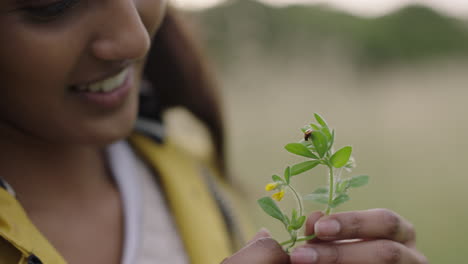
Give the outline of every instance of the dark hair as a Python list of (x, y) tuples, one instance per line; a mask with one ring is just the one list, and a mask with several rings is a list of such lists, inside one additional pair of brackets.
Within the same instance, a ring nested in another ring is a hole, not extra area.
[(216, 87), (214, 79), (207, 65), (206, 59), (203, 55), (199, 46), (191, 35), (184, 20), (174, 8), (169, 8), (158, 32), (153, 40), (144, 71), (145, 78), (152, 86), (154, 95), (152, 109), (155, 118), (159, 118), (160, 113), (169, 108), (176, 106), (181, 106), (187, 109), (206, 125), (209, 130), (215, 146), (215, 152), (218, 166), (223, 173), (225, 168), (224, 159), (224, 137), (219, 98), (216, 92)]

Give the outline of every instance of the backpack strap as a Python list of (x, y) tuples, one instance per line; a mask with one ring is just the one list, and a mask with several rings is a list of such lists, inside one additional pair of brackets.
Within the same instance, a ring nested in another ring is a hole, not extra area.
[[(47, 240), (33, 224), (20, 204), (6, 189), (7, 187), (1, 187), (0, 192), (0, 263), (16, 263), (14, 262), (3, 262), (5, 258), (21, 254), (22, 263), (33, 263), (37, 264), (44, 263), (65, 264), (66, 262), (58, 252)], [(5, 182), (2, 183), (5, 186)]]
[(150, 138), (141, 134), (135, 133), (130, 137), (130, 141), (136, 150), (153, 169), (159, 172), (160, 181), (165, 192), (169, 206), (174, 218), (188, 255), (192, 264), (220, 263), (226, 257), (232, 253), (232, 242), (221, 212), (204, 178), (200, 172), (201, 166), (192, 156), (180, 149), (167, 137), (164, 144), (159, 144)]

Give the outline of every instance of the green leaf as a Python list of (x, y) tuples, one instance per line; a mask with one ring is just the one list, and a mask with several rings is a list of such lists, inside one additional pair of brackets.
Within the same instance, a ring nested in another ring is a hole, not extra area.
[(291, 167), (288, 166), (288, 168), (287, 166), (284, 172), (284, 177), (286, 181), (287, 185), (288, 184), (290, 183), (291, 171)]
[(314, 130), (319, 131), (322, 129), (320, 127), (314, 124), (310, 124), (310, 125), (313, 129)]
[[(300, 144), (301, 144), (307, 147), (311, 152), (315, 152), (315, 149), (311, 140), (307, 141), (303, 140), (301, 140)], [(316, 157), (318, 158), (317, 155)]]
[(299, 230), (303, 225), (306, 219), (306, 217), (304, 216), (299, 217), (292, 225), (291, 223), (291, 228), (294, 230)]
[(333, 199), (332, 204), (330, 206), (331, 208), (335, 208), (341, 204), (349, 200), (350, 199), (349, 195), (342, 193)]
[(335, 132), (333, 129), (331, 133), (331, 138), (329, 144), (329, 148), (331, 148), (333, 146), (335, 138)]
[(297, 218), (297, 211), (296, 209), (292, 209), (291, 219), (291, 223), (294, 224), (296, 222)]
[(339, 193), (344, 193), (348, 190), (349, 186), (349, 179), (345, 179), (341, 181), (336, 184), (336, 192)]
[(310, 151), (307, 147), (300, 143), (290, 143), (285, 146), (285, 149), (291, 153), (298, 155), (315, 159), (318, 159), (318, 157)]
[(314, 192), (311, 193), (316, 194), (328, 194), (329, 190), (328, 192), (328, 187), (321, 187), (317, 188)]
[(346, 165), (349, 160), (351, 156), (352, 151), (352, 147), (351, 146), (347, 146), (342, 148), (341, 149), (334, 153), (330, 159), (331, 164), (336, 168), (340, 168)]
[(327, 137), (329, 142), (331, 142), (332, 136), (332, 135), (329, 128), (327, 123), (326, 122), (319, 114), (315, 113), (314, 115), (317, 122), (323, 127), (320, 129), (316, 129), (322, 131)]
[(354, 168), (355, 166), (355, 162), (353, 158), (351, 157), (347, 163), (344, 167), (344, 168), (348, 169), (348, 171)]
[(328, 204), (328, 194), (324, 193), (313, 193), (304, 196), (304, 200), (309, 200), (317, 202), (323, 204)]
[(327, 138), (330, 145), (331, 147), (332, 143), (332, 138), (333, 136), (330, 131), (328, 127), (323, 127), (321, 130)]
[(277, 219), (286, 224), (289, 222), (280, 209), (276, 204), (271, 197), (263, 197), (257, 201), (260, 206), (264, 211), (266, 213), (272, 217)]
[(309, 147), (313, 145), (312, 141), (309, 141), (301, 140), (300, 143), (301, 144), (307, 147)]
[(365, 175), (361, 175), (359, 176), (355, 176), (349, 179), (349, 187), (354, 188), (360, 187), (365, 185), (368, 184), (369, 180), (369, 176)]
[(314, 114), (315, 118), (319, 124), (323, 127), (328, 127), (327, 123), (326, 122), (319, 114), (315, 113)]
[(306, 216), (302, 216), (297, 220), (297, 224), (298, 228), (296, 229), (300, 229), (302, 227), (306, 220)]
[(272, 180), (275, 182), (284, 182), (284, 181), (280, 176), (276, 175), (272, 175)]
[(326, 137), (322, 131), (313, 131), (312, 133), (313, 139), (312, 137), (312, 141), (316, 150), (320, 157), (320, 158), (324, 157), (329, 148), (328, 141), (327, 137)]
[(312, 169), (321, 163), (318, 161), (306, 161), (293, 165), (291, 168), (291, 174), (292, 176), (297, 175)]

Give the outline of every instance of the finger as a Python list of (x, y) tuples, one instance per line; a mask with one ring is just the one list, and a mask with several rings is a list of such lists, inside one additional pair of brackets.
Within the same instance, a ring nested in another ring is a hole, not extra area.
[[(322, 212), (318, 211), (310, 214), (307, 219), (305, 226), (305, 235), (308, 236), (314, 234), (315, 234), (315, 227), (314, 229), (315, 224), (320, 218), (324, 216), (324, 215)], [(312, 242), (316, 240), (314, 238), (313, 240), (309, 240), (308, 242)]]
[(261, 238), (266, 238), (271, 237), (270, 233), (269, 232), (266, 228), (261, 228), (250, 241), (247, 242), (247, 244), (249, 244)]
[(374, 264), (427, 264), (427, 260), (420, 254), (414, 250), (407, 247), (400, 243), (389, 240), (374, 240), (348, 243), (332, 243), (310, 244), (297, 248), (291, 255), (291, 264)]
[(290, 264), (289, 257), (278, 243), (270, 237), (269, 232), (265, 229), (263, 229), (257, 233), (252, 241), (250, 242), (243, 248), (232, 256), (224, 260), (221, 264), (243, 264), (247, 263), (256, 264)]
[(321, 218), (314, 225), (314, 230), (319, 239), (329, 241), (347, 239), (386, 239), (404, 243), (412, 243), (415, 239), (415, 234), (413, 226), (407, 221), (397, 214), (387, 209), (371, 209), (373, 210), (346, 212), (335, 214)]

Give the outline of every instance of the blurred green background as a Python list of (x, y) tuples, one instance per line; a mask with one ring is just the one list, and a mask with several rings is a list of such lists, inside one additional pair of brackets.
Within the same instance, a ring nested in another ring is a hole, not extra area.
[[(352, 199), (338, 211), (384, 207), (394, 210), (413, 222), (418, 232), (418, 248), (427, 255), (432, 263), (466, 263), (464, 252), (468, 247), (468, 211), (466, 206), (468, 181), (465, 170), (468, 160), (468, 112), (466, 104), (468, 95), (468, 23), (442, 15), (436, 11), (422, 6), (409, 6), (382, 17), (370, 18), (358, 17), (322, 6), (291, 6), (284, 8), (274, 8), (249, 0), (239, 0), (209, 9), (189, 12), (207, 51), (211, 56), (221, 84), (227, 120), (228, 144), (230, 167), (238, 182), (250, 196), (247, 200), (258, 227), (267, 226), (279, 240), (286, 237), (279, 223), (264, 214), (256, 205), (256, 199), (266, 194), (263, 189), (273, 173), (281, 173), (286, 165), (303, 161), (283, 150), (283, 145), (301, 139), (300, 127), (312, 121), (314, 111), (322, 114), (337, 132), (336, 146), (352, 145), (358, 165), (353, 174), (366, 174), (371, 176), (370, 186), (352, 191)], [(316, 172), (298, 177), (296, 184), (303, 194), (326, 182), (325, 170), (321, 174)], [(324, 209), (310, 202), (307, 207), (310, 211)]]

